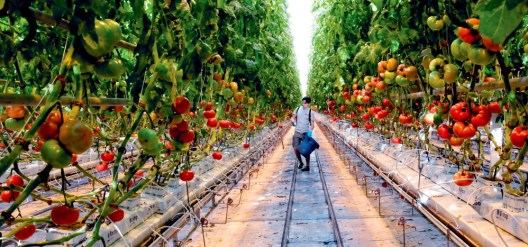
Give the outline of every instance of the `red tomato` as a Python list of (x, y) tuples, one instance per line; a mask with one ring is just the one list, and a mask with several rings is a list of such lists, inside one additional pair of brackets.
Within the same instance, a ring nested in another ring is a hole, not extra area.
[(255, 130), (255, 125), (251, 125), (248, 127), (252, 130)]
[(448, 125), (444, 124), (442, 124), (438, 127), (437, 132), (439, 137), (443, 139), (450, 139), (452, 135), (450, 129), (451, 129)]
[(463, 172), (458, 172), (453, 175), (453, 179), (455, 184), (459, 186), (467, 186), (473, 183), (474, 179), (474, 175), (469, 172), (465, 171), (461, 171)]
[(5, 202), (9, 202), (14, 201), (19, 197), (20, 193), (21, 192), (12, 190), (14, 191), (4, 190), (6, 191), (2, 191), (0, 195), (2, 201)]
[(194, 172), (190, 170), (185, 170), (179, 173), (179, 177), (181, 180), (186, 182), (191, 181), (194, 177)]
[(226, 129), (224, 128), (229, 128), (231, 124), (230, 121), (226, 120), (220, 120), (219, 123), (220, 127)]
[(215, 111), (211, 110), (205, 110), (203, 114), (204, 118), (210, 119), (215, 117), (216, 114)]
[(60, 205), (62, 206), (57, 206), (52, 209), (51, 212), (51, 220), (56, 224), (60, 226), (67, 226), (75, 224), (79, 218), (80, 213), (78, 209), (72, 208), (65, 205)]
[(115, 210), (111, 212), (108, 216), (108, 217), (113, 223), (121, 221), (124, 218), (125, 214), (124, 210), (115, 206)]
[(222, 157), (222, 153), (218, 152), (213, 152), (212, 155), (213, 159), (217, 160), (221, 160), (223, 156)]
[(236, 129), (237, 129), (241, 128), (241, 124), (233, 122), (230, 123), (231, 128)]
[(386, 107), (388, 107), (392, 106), (392, 105), (391, 101), (387, 98), (384, 98), (382, 101), (382, 105)]
[(212, 103), (210, 102), (209, 101), (206, 105), (205, 110), (208, 111), (212, 109)]
[(490, 123), (492, 116), (490, 111), (486, 105), (481, 105), (473, 107), (472, 111), (471, 122), (475, 127), (480, 127), (485, 126), (489, 123)]
[(20, 187), (24, 187), (24, 181), (22, 177), (16, 174), (12, 174), (6, 181), (6, 183), (8, 187), (12, 184), (14, 186)]
[(76, 162), (77, 162), (78, 157), (77, 154), (72, 154), (72, 164)]
[(377, 113), (376, 114), (376, 118), (379, 119), (383, 119), (388, 116), (388, 111), (386, 110), (382, 110)]
[(368, 120), (370, 118), (370, 114), (368, 113), (363, 114), (361, 117), (363, 120)]
[(358, 128), (359, 126), (356, 122), (352, 122), (351, 125), (353, 128)]
[(115, 106), (114, 109), (115, 112), (118, 113), (122, 112), (124, 108), (123, 106)]
[[(472, 44), (476, 43), (477, 42), (482, 38), (477, 30), (475, 30), (462, 27), (458, 27), (458, 35), (461, 40), (467, 43)], [(466, 20), (467, 23), (471, 25), (479, 25), (479, 20), (475, 18), (471, 18)]]
[(102, 172), (108, 170), (108, 163), (104, 161), (102, 162), (101, 162), (95, 166), (95, 168), (98, 172)]
[(366, 122), (364, 125), (364, 127), (368, 130), (370, 130), (374, 128), (374, 124), (370, 122)]
[(244, 148), (246, 149), (250, 147), (250, 144), (248, 143), (244, 143), (243, 145), (243, 149)]
[(491, 39), (485, 38), (483, 36), (482, 41), (483, 45), (490, 51), (494, 52), (498, 52), (502, 50), (504, 48), (499, 45), (500, 44), (494, 43)]
[(460, 102), (453, 105), (450, 110), (450, 114), (452, 118), (456, 121), (463, 121), (467, 119), (470, 115), (470, 109), (466, 102)]
[(114, 160), (115, 156), (114, 153), (108, 152), (103, 152), (105, 153), (101, 154), (101, 159), (106, 162), (110, 162)]
[(144, 176), (143, 175), (143, 171), (141, 170), (139, 170), (133, 175), (137, 178)]
[(177, 113), (184, 114), (189, 110), (191, 106), (190, 102), (186, 97), (182, 96), (178, 96), (172, 104), (172, 106), (173, 110), (177, 112)]
[(518, 126), (514, 128), (510, 134), (510, 138), (513, 145), (519, 148), (521, 148), (525, 145), (528, 135), (528, 128), (524, 126)]
[(459, 122), (456, 122), (453, 127), (453, 133), (457, 135), (457, 137), (461, 138), (468, 139), (472, 137), (476, 134), (477, 129), (476, 128), (473, 124), (470, 123), (466, 125), (466, 123), (464, 122)]
[(392, 143), (395, 144), (401, 144), (402, 142), (402, 138), (400, 137), (393, 137), (391, 140)]
[(194, 140), (195, 136), (195, 134), (193, 130), (189, 130), (185, 132), (184, 132), (179, 136), (179, 140), (184, 143), (190, 143)]
[(15, 237), (19, 240), (25, 240), (31, 237), (36, 231), (36, 226), (33, 224), (29, 224), (21, 229), (15, 233)]
[(174, 148), (171, 142), (170, 141), (166, 141), (165, 144), (165, 148), (169, 150), (173, 150)]
[(495, 113), (497, 114), (502, 112), (500, 105), (498, 102), (490, 102), (488, 106), (488, 110), (489, 109), (491, 113)]
[(413, 121), (413, 117), (412, 115), (404, 114), (400, 114), (398, 118), (398, 121), (402, 124), (411, 124)]
[(216, 118), (209, 118), (207, 121), (207, 126), (213, 128), (217, 127), (218, 126), (218, 122)]
[(340, 111), (344, 112), (346, 110), (346, 106), (345, 105), (341, 105), (339, 109), (340, 109)]
[(169, 128), (169, 136), (174, 139), (176, 139), (181, 133), (182, 132), (178, 130), (178, 125), (176, 124), (172, 124)]

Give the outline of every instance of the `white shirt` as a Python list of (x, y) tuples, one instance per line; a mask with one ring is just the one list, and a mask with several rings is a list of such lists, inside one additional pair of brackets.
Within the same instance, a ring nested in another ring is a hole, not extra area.
[[(296, 129), (295, 131), (301, 133), (305, 133), (309, 131), (310, 129), (309, 117), (308, 115), (310, 111), (310, 107), (305, 108), (301, 106), (295, 109), (296, 113)], [(314, 120), (314, 114), (312, 110), (311, 115), (311, 119), (313, 123)]]

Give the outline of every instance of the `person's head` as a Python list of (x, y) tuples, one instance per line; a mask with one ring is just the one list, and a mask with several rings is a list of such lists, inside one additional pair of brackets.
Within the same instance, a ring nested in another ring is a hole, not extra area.
[(308, 106), (311, 102), (311, 98), (308, 96), (306, 96), (302, 98), (302, 103), (304, 107), (305, 105)]

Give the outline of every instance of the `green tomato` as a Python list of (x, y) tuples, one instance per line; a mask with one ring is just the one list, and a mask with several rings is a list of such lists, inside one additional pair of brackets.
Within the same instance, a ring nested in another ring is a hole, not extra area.
[(474, 47), (468, 52), (468, 57), (471, 62), (475, 64), (481, 65), (485, 65), (489, 64), (494, 61), (495, 57), (495, 54), (490, 54), (487, 49), (484, 48)]
[(441, 30), (444, 26), (444, 21), (442, 20), (438, 20), (436, 16), (429, 16), (427, 20), (427, 24), (431, 29), (436, 31)]
[(54, 139), (50, 139), (43, 144), (41, 148), (41, 156), (43, 161), (50, 164), (54, 168), (58, 168), (58, 169), (67, 167), (68, 165), (72, 163), (72, 154), (63, 148), (61, 146), (58, 141)]
[(397, 73), (395, 72), (385, 71), (384, 74), (384, 82), (389, 85), (393, 83), (395, 78), (396, 78)]
[(454, 65), (456, 64), (449, 63), (449, 64), (444, 65), (444, 77), (443, 77), (446, 82), (451, 83), (455, 82), (457, 78), (458, 74), (458, 66)]
[(405, 87), (409, 86), (409, 82), (405, 76), (397, 75), (395, 81), (396, 79), (396, 83), (400, 86)]
[(442, 88), (445, 86), (445, 82), (443, 78), (442, 80), (440, 73), (437, 71), (432, 71), (429, 75), (429, 80), (428, 82), (430, 86), (436, 89)]
[(17, 119), (11, 118), (7, 118), (4, 124), (6, 129), (12, 131), (18, 131), (22, 130), (24, 126), (27, 119), (28, 118)]
[(157, 146), (160, 142), (158, 137), (155, 131), (150, 129), (144, 128), (138, 132), (138, 140), (140, 143), (143, 149), (152, 150), (157, 148)]
[(118, 78), (126, 72), (126, 68), (123, 63), (121, 59), (112, 58), (112, 59), (107, 60), (104, 62), (95, 64), (95, 71), (98, 76), (104, 79), (113, 79)]
[(121, 29), (118, 23), (112, 20), (107, 19), (103, 21), (99, 20), (95, 20), (94, 29), (97, 38), (95, 41), (92, 36), (85, 26), (81, 30), (82, 36), (81, 43), (87, 52), (91, 55), (95, 57), (100, 57), (112, 51), (116, 43), (121, 40)]
[(429, 64), (429, 70), (432, 71), (436, 71), (440, 69), (444, 66), (445, 62), (443, 58), (434, 58)]
[(164, 147), (164, 146), (161, 142), (157, 142), (159, 143), (153, 148), (149, 149), (147, 148), (143, 148), (143, 152), (148, 155), (152, 155), (155, 156), (160, 154)]
[(455, 58), (456, 59), (460, 61), (463, 61), (467, 59), (467, 50), (462, 47), (462, 43), (464, 42), (458, 38), (451, 43), (450, 47), (451, 53)]

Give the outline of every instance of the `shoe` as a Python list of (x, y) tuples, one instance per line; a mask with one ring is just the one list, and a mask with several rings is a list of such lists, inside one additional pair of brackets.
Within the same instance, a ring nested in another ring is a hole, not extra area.
[(298, 161), (298, 165), (297, 168), (300, 169), (305, 165), (301, 162), (303, 161)]
[(303, 168), (302, 166), (301, 171), (310, 171), (310, 169), (308, 165), (303, 165)]

